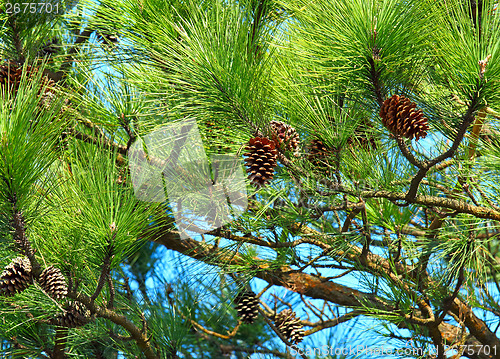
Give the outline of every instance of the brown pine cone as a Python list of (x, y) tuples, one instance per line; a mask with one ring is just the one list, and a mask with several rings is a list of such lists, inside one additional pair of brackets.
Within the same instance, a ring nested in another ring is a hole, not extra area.
[(264, 186), (270, 182), (274, 175), (274, 169), (277, 164), (277, 152), (274, 141), (264, 137), (256, 137), (249, 140), (249, 142), (246, 148), (247, 153), (243, 154), (247, 157), (245, 161), (247, 167), (248, 179), (258, 188)]
[(291, 150), (294, 154), (298, 154), (299, 148), (299, 136), (295, 129), (290, 125), (280, 121), (273, 120), (270, 123), (272, 137), (273, 141), (277, 144), (277, 146), (282, 148)]
[(32, 275), (31, 271), (32, 269), (30, 261), (24, 257), (17, 257), (11, 261), (11, 263), (6, 266), (0, 277), (0, 294), (7, 296), (11, 296), (17, 293), (24, 291), (32, 282)]
[(68, 289), (66, 281), (60, 269), (53, 266), (48, 266), (41, 274), (39, 280), (41, 286), (49, 295), (55, 299), (61, 299), (65, 297), (68, 293)]
[(427, 118), (424, 117), (422, 110), (416, 110), (416, 104), (403, 96), (393, 95), (393, 96), (385, 100), (380, 110), (380, 114), (383, 124), (393, 134), (411, 139), (415, 138), (417, 141), (421, 138), (426, 138), (428, 128)]
[(299, 319), (296, 317), (296, 313), (290, 309), (286, 309), (276, 315), (274, 322), (275, 326), (284, 337), (294, 344), (296, 344), (302, 341), (304, 336), (304, 331)]

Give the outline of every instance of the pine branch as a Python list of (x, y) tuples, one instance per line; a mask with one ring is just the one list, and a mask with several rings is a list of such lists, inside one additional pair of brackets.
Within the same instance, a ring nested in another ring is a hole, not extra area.
[(102, 145), (106, 148), (110, 150), (116, 150), (119, 154), (126, 155), (128, 150), (129, 149), (125, 146), (117, 144), (110, 140), (104, 137), (97, 138), (87, 134), (81, 132), (75, 129), (71, 128), (66, 131), (73, 135), (76, 139), (81, 140), (84, 142), (98, 145)]
[(346, 217), (342, 228), (341, 231), (343, 233), (348, 231), (353, 219), (362, 211), (366, 204), (362, 201), (356, 205)]
[[(14, 240), (17, 245), (30, 261), (32, 268), (32, 273), (33, 277), (38, 278), (42, 272), (41, 266), (35, 256), (35, 252), (27, 236), (26, 231), (24, 219), (22, 213), (15, 211), (13, 215), (12, 223), (14, 230)], [(13, 203), (13, 207), (17, 209), (17, 199), (15, 199)]]
[(68, 297), (82, 303), (93, 313), (98, 317), (107, 319), (116, 324), (122, 327), (129, 332), (130, 336), (132, 337), (147, 359), (159, 359), (159, 356), (156, 354), (151, 346), (150, 339), (133, 323), (125, 316), (117, 313), (110, 309), (101, 307), (95, 304), (90, 297), (84, 294), (68, 293)]
[[(318, 192), (324, 196), (329, 196), (338, 192), (349, 194), (356, 197), (367, 198), (385, 198), (391, 201), (404, 201), (408, 203), (445, 208), (457, 211), (459, 213), (466, 213), (471, 214), (478, 218), (482, 218), (496, 220), (500, 220), (500, 211), (481, 206), (477, 206), (471, 205), (464, 201), (427, 195), (416, 195), (410, 199), (407, 194), (382, 190), (378, 191), (368, 190), (358, 191), (350, 189), (338, 183), (326, 180), (323, 184), (328, 186), (333, 192)], [(304, 171), (296, 167), (289, 161), (286, 158), (280, 159), (281, 163), (293, 171), (299, 176), (306, 178), (309, 177)], [(447, 157), (442, 155), (431, 161), (426, 162), (425, 173), (436, 164)], [(418, 176), (418, 179), (416, 175), (412, 180), (411, 191), (416, 193), (416, 186), (418, 186), (425, 175), (425, 174)], [(453, 149), (452, 154), (457, 148), (453, 145), (445, 154), (449, 153)], [(466, 131), (465, 121), (462, 127)]]
[(200, 324), (193, 320), (185, 317), (183, 314), (182, 316), (190, 322), (193, 326), (207, 334), (221, 339), (228, 339), (233, 338), (237, 333), (242, 323), (240, 320), (238, 323), (233, 329), (230, 333), (229, 330), (227, 335), (221, 334), (207, 329)]
[(395, 136), (395, 138), (402, 154), (403, 154), (408, 161), (416, 167), (420, 169), (424, 168), (425, 164), (425, 162), (418, 160), (408, 148), (404, 139), (400, 136)]
[(130, 148), (133, 142), (135, 141), (136, 137), (135, 133), (131, 130), (130, 125), (130, 121), (125, 120), (125, 115), (122, 113), (119, 120), (120, 124), (125, 130), (129, 138), (127, 142), (126, 148), (127, 152)]
[(106, 307), (111, 310), (114, 308), (115, 290), (113, 282), (113, 279), (108, 274), (107, 280), (110, 296)]
[(370, 67), (369, 70), (370, 77), (375, 95), (376, 100), (379, 106), (382, 107), (384, 101), (384, 97), (383, 92), (384, 94), (380, 80), (381, 71), (376, 69), (375, 59), (374, 61), (373, 57), (370, 57), (367, 59)]
[(54, 350), (53, 348), (51, 359), (63, 359), (67, 358), (65, 351), (68, 333), (68, 329), (59, 327), (54, 331), (56, 332)]
[(102, 263), (101, 271), (97, 286), (95, 290), (90, 299), (93, 303), (95, 301), (101, 292), (103, 288), (105, 283), (109, 277), (110, 268), (112, 253), (112, 248), (111, 245), (103, 260), (103, 265)]
[[(465, 213), (473, 215), (478, 218), (482, 218), (496, 220), (500, 220), (500, 212), (486, 207), (472, 205), (463, 201), (440, 197), (424, 195), (418, 195), (411, 199), (407, 200), (411, 203), (431, 207), (431, 206), (449, 209), (457, 211), (459, 213)], [(362, 191), (358, 193), (356, 191), (340, 187), (339, 186), (338, 191), (344, 193), (361, 196), (363, 198), (385, 198), (392, 201), (403, 201), (408, 199), (406, 194), (382, 190), (380, 191)]]
[[(395, 312), (394, 307), (388, 302), (370, 293), (365, 293), (304, 273), (295, 273), (285, 267), (278, 270), (269, 271), (266, 264), (256, 272), (256, 276), (270, 284), (281, 286), (300, 294), (313, 298), (326, 300), (344, 306), (354, 307), (367, 306), (387, 312)], [(232, 265), (243, 265), (247, 261), (239, 255), (226, 250), (219, 253), (213, 253), (212, 246), (190, 239), (181, 240), (178, 234), (167, 229), (165, 233), (157, 233), (154, 238), (156, 243), (160, 243), (166, 247), (188, 256), (215, 265), (223, 266)], [(404, 275), (411, 279), (425, 282), (424, 288), (431, 286), (438, 287), (430, 278), (418, 276), (413, 267), (399, 263), (392, 263), (381, 257), (370, 253), (363, 259), (361, 264), (372, 273), (387, 276), (398, 281), (396, 274)], [(454, 299), (450, 310), (456, 315), (463, 315), (465, 324), (475, 338), (485, 345), (500, 347), (500, 341), (491, 331), (486, 324), (473, 313), (472, 309), (457, 298)], [(431, 326), (435, 319), (426, 301), (420, 300), (419, 305), (424, 312), (428, 311), (429, 319), (422, 319), (405, 315), (406, 320), (420, 325)], [(333, 252), (345, 260), (359, 261), (362, 249), (352, 245), (348, 251), (339, 251)], [(309, 231), (319, 237), (328, 236), (315, 231)], [(259, 259), (255, 259), (255, 263), (259, 263)]]
[(480, 99), (477, 92), (472, 99), (465, 114), (463, 115), (461, 124), (454, 140), (449, 149), (431, 160), (423, 162), (423, 165), (411, 181), (410, 188), (404, 199), (408, 202), (413, 201), (416, 197), (419, 185), (430, 169), (447, 158), (453, 157), (464, 137), (469, 126), (476, 118), (472, 115), (477, 109)]
[(437, 324), (441, 323), (448, 312), (451, 308), (452, 302), (458, 297), (459, 291), (463, 284), (464, 280), (464, 268), (462, 265), (459, 270), (459, 272), (456, 285), (452, 295), (444, 300), (443, 308), (441, 310), (441, 315), (437, 318), (436, 322)]
[(313, 334), (324, 329), (333, 327), (357, 317), (364, 313), (361, 311), (353, 310), (348, 313), (336, 318), (324, 321), (319, 321), (314, 323), (307, 321), (301, 321), (301, 325), (313, 327), (312, 329), (305, 331), (305, 336)]
[[(263, 270), (268, 264), (263, 264), (263, 268), (257, 272), (257, 277), (273, 285), (283, 286), (301, 294), (314, 298), (327, 300), (342, 305), (350, 306), (362, 303), (367, 303), (374, 308), (387, 309), (387, 303), (373, 295), (361, 292), (332, 282), (324, 281), (323, 278), (303, 273), (297, 273), (286, 266), (277, 271), (273, 271)], [(246, 262), (240, 255), (226, 250), (220, 250), (214, 253), (212, 246), (190, 239), (181, 240), (177, 233), (168, 231), (155, 236), (155, 242), (163, 245), (168, 248), (205, 262), (222, 266), (233, 265), (242, 265)], [(256, 258), (255, 263), (264, 263), (266, 262)]]
[(128, 341), (132, 341), (135, 339), (131, 336), (128, 336), (126, 337), (115, 333), (111, 331), (108, 332), (110, 336), (111, 337), (116, 340), (121, 341), (127, 342)]

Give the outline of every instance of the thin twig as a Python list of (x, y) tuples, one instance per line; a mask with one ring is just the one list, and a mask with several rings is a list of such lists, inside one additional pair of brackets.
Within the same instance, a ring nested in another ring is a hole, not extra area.
[(404, 139), (400, 136), (395, 136), (398, 145), (401, 151), (401, 152), (409, 162), (418, 168), (421, 169), (425, 166), (425, 162), (419, 160), (415, 158), (415, 157), (409, 150)]
[(122, 155), (126, 155), (128, 150), (126, 146), (120, 145), (115, 143), (108, 139), (104, 137), (98, 138), (84, 133), (72, 128), (71, 128), (66, 131), (73, 135), (77, 139), (81, 140), (84, 142), (94, 144), (103, 145), (105, 148), (115, 150)]
[(105, 318), (127, 330), (147, 359), (159, 359), (158, 355), (154, 351), (150, 343), (150, 339), (145, 336), (138, 327), (125, 316), (117, 313), (109, 309), (101, 307), (95, 304), (90, 297), (82, 293), (76, 294), (68, 293), (68, 297), (77, 301), (83, 304), (93, 313), (98, 317)]
[(305, 321), (301, 321), (301, 325), (313, 327), (305, 332), (305, 336), (313, 334), (324, 329), (333, 327), (337, 325), (348, 321), (358, 316), (363, 314), (362, 312), (354, 310), (337, 318), (325, 321), (322, 321), (314, 323), (310, 323)]
[(237, 333), (242, 323), (240, 320), (237, 324), (230, 333), (229, 330), (227, 335), (225, 335), (209, 330), (205, 328), (200, 324), (193, 320), (188, 318), (184, 319), (188, 319), (191, 324), (200, 330), (209, 335), (214, 336), (221, 339), (230, 339), (234, 337)]
[[(91, 297), (91, 301), (94, 302), (101, 292), (103, 288), (107, 278), (109, 275), (111, 260), (111, 259), (113, 255), (113, 247), (110, 245), (105, 255), (101, 269), (101, 271), (97, 286), (95, 290), (95, 291)], [(115, 231), (114, 234), (116, 233)]]
[(423, 165), (412, 179), (409, 190), (404, 199), (409, 202), (415, 199), (420, 183), (426, 175), (429, 170), (436, 165), (444, 160), (453, 156), (461, 143), (468, 128), (475, 118), (473, 114), (479, 102), (478, 94), (476, 92), (465, 114), (463, 115), (461, 124), (457, 134), (452, 144), (449, 149), (431, 160), (423, 162)]

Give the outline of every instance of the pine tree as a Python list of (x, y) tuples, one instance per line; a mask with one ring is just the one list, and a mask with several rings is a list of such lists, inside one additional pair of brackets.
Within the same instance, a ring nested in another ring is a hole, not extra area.
[(8, 358), (74, 358), (319, 357), (307, 348), (339, 349), (364, 347), (358, 357), (369, 356), (371, 349), (403, 350), (407, 357), (494, 359), (500, 356), (499, 316), (500, 310), (500, 185), (496, 179), (500, 176), (500, 11), (494, 0), (241, 0), (60, 1), (31, 12), (31, 5), (14, 0), (0, 4), (0, 267), (1, 356)]

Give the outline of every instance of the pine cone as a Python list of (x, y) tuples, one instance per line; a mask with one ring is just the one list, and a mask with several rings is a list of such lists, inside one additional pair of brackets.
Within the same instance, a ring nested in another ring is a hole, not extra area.
[(274, 323), (279, 332), (292, 343), (296, 344), (302, 341), (304, 336), (304, 331), (300, 323), (300, 319), (296, 318), (296, 313), (290, 309), (286, 309), (276, 315)]
[(295, 129), (290, 125), (280, 121), (274, 121), (274, 120), (270, 122), (272, 137), (273, 140), (279, 147), (293, 151), (294, 154), (298, 154), (299, 148), (299, 136)]
[(68, 293), (68, 289), (66, 281), (60, 269), (53, 266), (48, 266), (41, 274), (39, 280), (40, 284), (45, 291), (52, 297), (57, 300), (65, 297)]
[(395, 135), (403, 136), (409, 139), (416, 139), (425, 138), (427, 134), (426, 132), (429, 128), (427, 122), (427, 118), (424, 117), (422, 110), (415, 110), (416, 104), (403, 96), (394, 95), (387, 99), (386, 99), (380, 110), (380, 116), (385, 127)]
[[(20, 84), (23, 74), (23, 66), (12, 63), (0, 65), (0, 88), (7, 88), (8, 91), (16, 94)], [(44, 92), (42, 96), (41, 104), (47, 107), (53, 101), (54, 95), (54, 91), (55, 83), (50, 79), (46, 76), (42, 76), (41, 81), (41, 85), (39, 89), (39, 94), (44, 87)], [(31, 66), (26, 66), (26, 77), (28, 78), (32, 77), (35, 69)]]
[(18, 257), (13, 259), (10, 264), (6, 266), (0, 277), (0, 294), (7, 296), (11, 296), (24, 290), (32, 283), (31, 264), (27, 258), (23, 257)]
[(256, 318), (257, 318), (258, 314), (258, 305), (259, 301), (256, 297), (255, 293), (249, 290), (245, 290), (240, 292), (235, 299), (236, 309), (239, 316), (243, 322), (248, 323), (253, 323)]
[(73, 328), (84, 326), (85, 324), (89, 323), (91, 319), (90, 312), (83, 304), (76, 302), (68, 302), (64, 308), (64, 313), (58, 315), (53, 321), (52, 319), (52, 324), (64, 327)]
[(248, 157), (245, 160), (249, 179), (253, 184), (259, 188), (267, 184), (272, 180), (274, 173), (274, 169), (277, 164), (277, 152), (274, 141), (264, 137), (255, 137), (250, 140), (246, 148), (248, 152), (244, 155)]
[(328, 163), (328, 158), (336, 154), (338, 150), (329, 147), (324, 144), (321, 140), (317, 139), (313, 139), (308, 146), (308, 159), (313, 165), (318, 166), (322, 164)]
[(0, 65), (0, 87), (7, 87), (8, 85), (8, 90), (11, 91), (17, 92), (22, 76), (22, 66), (18, 66), (13, 63), (7, 63), (9, 64)]
[(360, 147), (366, 150), (375, 149), (377, 148), (377, 144), (375, 138), (370, 134), (370, 130), (374, 127), (368, 120), (364, 119), (361, 122), (354, 131), (354, 132), (347, 140), (347, 144), (349, 145), (350, 149), (356, 151), (356, 149)]

